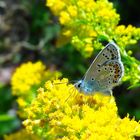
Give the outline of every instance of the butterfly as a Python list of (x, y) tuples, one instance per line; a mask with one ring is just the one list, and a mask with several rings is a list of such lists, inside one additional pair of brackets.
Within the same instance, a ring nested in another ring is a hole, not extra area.
[(96, 93), (94, 92), (99, 92), (104, 93), (108, 95), (112, 95), (112, 91), (113, 87), (117, 86), (121, 80), (122, 76), (123, 78), (124, 71), (124, 67), (122, 62), (121, 59), (119, 48), (114, 42), (110, 42), (102, 49), (90, 66), (85, 75), (83, 79), (84, 80), (80, 80), (76, 83), (74, 85), (79, 91), (87, 95), (90, 95)]

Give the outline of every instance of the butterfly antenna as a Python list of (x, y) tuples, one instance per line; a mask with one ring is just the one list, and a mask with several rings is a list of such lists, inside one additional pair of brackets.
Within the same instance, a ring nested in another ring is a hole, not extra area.
[(68, 100), (72, 95), (71, 93), (66, 99), (64, 102), (67, 102)]
[(72, 84), (76, 82), (76, 80), (72, 80), (70, 81), (64, 82), (52, 83), (55, 85), (63, 84), (67, 83)]
[(110, 96), (111, 94), (110, 99), (110, 103), (114, 102), (113, 93), (111, 89), (110, 91)]
[(55, 85), (64, 84), (69, 82), (59, 82), (57, 83), (52, 83)]
[(73, 96), (76, 92), (76, 89), (73, 87), (72, 87), (68, 90), (70, 90), (70, 94), (65, 100), (65, 102), (67, 102), (69, 98)]

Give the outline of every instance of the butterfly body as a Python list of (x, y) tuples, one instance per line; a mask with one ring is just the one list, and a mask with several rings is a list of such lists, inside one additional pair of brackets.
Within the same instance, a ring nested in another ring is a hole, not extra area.
[(85, 75), (83, 80), (79, 80), (75, 85), (75, 86), (79, 91), (84, 93), (88, 95), (90, 94), (94, 94), (96, 92), (101, 92), (106, 94), (110, 94), (113, 87), (114, 87), (119, 84), (124, 72), (124, 68), (122, 63), (118, 46), (113, 42), (109, 43), (108, 43), (106, 47), (99, 53), (87, 71)]
[(95, 81), (89, 81), (79, 80), (75, 85), (75, 87), (78, 87), (80, 92), (84, 92), (85, 94), (89, 95), (97, 91), (98, 91), (99, 87), (98, 83), (94, 80)]

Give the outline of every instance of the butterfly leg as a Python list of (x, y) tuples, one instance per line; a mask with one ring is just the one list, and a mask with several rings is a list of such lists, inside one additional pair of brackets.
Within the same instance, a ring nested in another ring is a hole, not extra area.
[(110, 103), (113, 103), (114, 101), (114, 99), (112, 90), (108, 90), (104, 92), (106, 95), (110, 95)]
[(107, 90), (102, 92), (106, 95), (108, 95), (113, 96), (112, 91), (113, 90)]

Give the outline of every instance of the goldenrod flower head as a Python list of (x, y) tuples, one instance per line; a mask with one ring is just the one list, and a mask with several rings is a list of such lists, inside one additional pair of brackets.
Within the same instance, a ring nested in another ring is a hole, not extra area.
[(11, 135), (6, 135), (4, 136), (4, 140), (40, 140), (42, 139), (38, 136), (37, 135), (28, 133), (26, 130), (23, 129), (15, 133), (9, 134)]
[[(65, 2), (64, 2), (60, 0), (47, 0), (47, 1), (46, 5), (50, 7), (54, 7), (52, 10), (54, 14), (56, 14), (62, 10), (65, 6)], [(59, 4), (58, 5), (58, 3), (59, 3)]]
[(33, 85), (37, 85), (40, 84), (41, 81), (45, 74), (45, 67), (41, 62), (31, 63), (33, 62), (28, 62), (23, 64), (19, 67), (18, 67), (13, 75), (11, 80), (12, 90), (13, 94), (17, 95), (19, 93), (27, 94), (27, 91), (31, 90), (30, 89)]
[(45, 65), (41, 62), (40, 61), (35, 63), (29, 62), (25, 63), (18, 67), (14, 73), (11, 80), (12, 90), (13, 95), (16, 95), (18, 97), (17, 100), (19, 106), (21, 110), (21, 112), (19, 109), (19, 113), (21, 117), (24, 113), (23, 109), (28, 106), (31, 102), (36, 96), (35, 90), (40, 87), (43, 82), (49, 79), (53, 79), (57, 78), (61, 76), (61, 73), (56, 71), (52, 72), (50, 70), (46, 70), (46, 69)]
[(78, 16), (77, 15), (77, 7), (75, 6), (69, 6), (68, 9), (69, 15), (70, 13), (71, 18), (74, 17)]
[[(97, 37), (105, 32), (106, 34), (110, 31), (109, 30), (114, 31), (114, 27), (115, 27), (119, 20), (119, 16), (113, 8), (113, 7), (112, 3), (111, 3), (106, 0), (97, 0), (99, 1), (89, 0), (88, 2), (85, 0), (75, 0), (77, 1), (69, 0), (71, 1), (63, 0), (48, 0), (50, 1), (46, 1), (46, 5), (52, 10), (55, 15), (59, 17), (59, 19), (60, 23), (64, 26), (63, 35), (69, 36), (70, 39), (73, 43), (76, 48), (86, 57), (92, 56), (91, 55), (93, 51), (93, 46), (92, 42), (89, 47), (87, 49), (85, 40), (89, 37), (92, 37), (92, 41), (93, 41), (98, 38)], [(78, 36), (79, 40), (76, 44), (73, 40), (75, 36)], [(67, 31), (71, 31), (71, 35), (67, 34)]]
[(45, 65), (41, 62), (40, 61), (35, 63), (30, 62), (24, 63), (20, 66), (17, 68), (12, 77), (11, 81), (12, 89), (12, 93), (15, 95), (20, 96), (22, 94), (28, 94), (28, 92), (32, 87), (33, 86), (40, 85), (43, 80), (52, 79), (58, 78), (61, 74), (58, 72), (51, 72), (50, 70), (46, 70), (46, 69)]
[(122, 140), (124, 139), (133, 140), (135, 136), (140, 135), (140, 124), (134, 120), (130, 120), (128, 116), (123, 119), (120, 118), (117, 113), (117, 107), (114, 98), (109, 96), (105, 96), (100, 93), (97, 93), (93, 96), (88, 96), (80, 93), (75, 89), (73, 85), (67, 83), (69, 79), (62, 79), (61, 81), (59, 80), (50, 81), (46, 82), (45, 87), (38, 89), (38, 96), (26, 110), (28, 113), (28, 119), (24, 121), (23, 125), (24, 124), (29, 132), (36, 133), (51, 140), (80, 140), (78, 139), (84, 140), (88, 139), (89, 140), (94, 140), (92, 139), (101, 140), (101, 139), (106, 140), (110, 139), (113, 140)]
[(60, 14), (60, 22), (62, 25), (70, 22), (71, 18), (70, 20), (70, 16), (68, 12), (62, 11)]
[(128, 45), (129, 44), (136, 44), (138, 39), (139, 39), (140, 35), (140, 29), (132, 26), (133, 25), (128, 25), (126, 28), (124, 25), (120, 25), (116, 27), (114, 31), (114, 33), (116, 37), (118, 45), (124, 47)]

